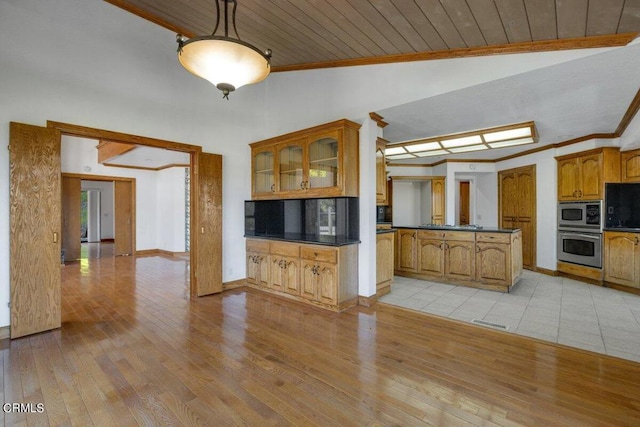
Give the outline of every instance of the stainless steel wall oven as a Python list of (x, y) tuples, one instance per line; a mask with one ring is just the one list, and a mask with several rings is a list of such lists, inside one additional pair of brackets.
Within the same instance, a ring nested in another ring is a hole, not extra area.
[(583, 265), (596, 268), (602, 268), (602, 231), (603, 223), (602, 200), (594, 201), (562, 202), (558, 203), (558, 235), (557, 246), (558, 260), (560, 261)]

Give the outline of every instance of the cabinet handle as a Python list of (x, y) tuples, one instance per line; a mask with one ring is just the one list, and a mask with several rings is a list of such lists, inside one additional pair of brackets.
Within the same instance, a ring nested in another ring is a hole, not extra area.
[(303, 190), (305, 189), (305, 181), (301, 181), (300, 185), (300, 189)]
[(272, 184), (271, 187), (270, 186), (272, 192), (275, 192), (275, 184)]
[(480, 253), (480, 247), (478, 246), (476, 246), (476, 253)]
[(58, 232), (53, 232), (53, 243), (58, 243)]
[(637, 246), (639, 243), (639, 238), (637, 237), (635, 237), (635, 245)]
[(305, 181), (305, 189), (308, 190), (309, 188), (309, 181)]
[(581, 198), (582, 198), (583, 193), (582, 192), (581, 190), (578, 190), (578, 197)]

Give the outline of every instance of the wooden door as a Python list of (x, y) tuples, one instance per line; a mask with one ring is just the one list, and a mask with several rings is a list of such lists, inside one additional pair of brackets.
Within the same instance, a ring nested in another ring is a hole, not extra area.
[(64, 176), (62, 178), (62, 249), (64, 252), (64, 258), (65, 262), (72, 261), (79, 259), (81, 255), (81, 178)]
[(467, 181), (463, 181), (459, 183), (459, 191), (460, 201), (459, 208), (460, 206), (459, 215), (459, 219), (458, 223), (461, 225), (468, 225), (469, 223), (470, 207), (469, 209), (470, 187), (470, 183)]
[(10, 277), (11, 319), (10, 334), (12, 339), (60, 327), (61, 321), (60, 286), (61, 282), (61, 245), (60, 240), (61, 222), (60, 133), (55, 130), (11, 122), (10, 127)]
[(222, 292), (223, 288), (222, 279), (222, 156), (213, 154), (201, 153), (197, 156), (198, 196), (197, 243), (197, 269), (195, 273), (196, 281), (196, 295), (200, 296)]
[(522, 245), (523, 267), (532, 270), (536, 269), (536, 246), (537, 242), (536, 221), (536, 183), (535, 164), (523, 167), (499, 172), (499, 218), (500, 227), (508, 229), (517, 228), (522, 229)]
[(431, 181), (432, 197), (432, 224), (444, 225), (445, 221), (445, 179), (434, 179)]
[(134, 248), (133, 243), (134, 205), (134, 193), (132, 181), (115, 181), (114, 186), (114, 210), (115, 226), (114, 235), (115, 239), (114, 252), (114, 256), (124, 256), (133, 255)]

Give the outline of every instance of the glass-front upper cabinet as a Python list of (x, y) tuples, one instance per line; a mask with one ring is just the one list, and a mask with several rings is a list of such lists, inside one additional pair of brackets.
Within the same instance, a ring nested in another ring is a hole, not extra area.
[(276, 191), (276, 187), (274, 171), (275, 164), (274, 151), (273, 149), (266, 150), (255, 152), (252, 157), (253, 185), (253, 193), (270, 193)]
[(304, 163), (304, 156), (303, 147), (304, 141), (300, 141), (295, 143), (290, 143), (278, 148), (279, 174), (279, 178), (280, 182), (279, 191), (289, 191), (304, 190), (305, 176), (303, 167)]
[(359, 157), (358, 136), (359, 124), (344, 119), (251, 144), (253, 162), (252, 187), (252, 198), (257, 199), (312, 198), (347, 196), (358, 197), (359, 188)]
[(338, 139), (337, 134), (325, 135), (314, 138), (310, 138), (308, 145), (309, 168), (308, 172), (307, 189), (338, 187), (339, 158), (338, 156), (339, 152)]

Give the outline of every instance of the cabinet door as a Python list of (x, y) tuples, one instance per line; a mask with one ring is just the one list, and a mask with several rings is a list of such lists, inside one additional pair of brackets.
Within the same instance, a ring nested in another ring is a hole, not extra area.
[(246, 264), (247, 276), (246, 281), (253, 284), (258, 284), (259, 280), (259, 264), (255, 261), (257, 261), (258, 254), (253, 252), (247, 252)]
[(509, 244), (499, 243), (476, 243), (476, 270), (477, 272), (476, 279), (484, 283), (492, 284), (509, 285), (510, 281), (511, 252)]
[(445, 179), (434, 179), (431, 181), (432, 193), (432, 224), (444, 225), (445, 221)]
[(378, 142), (376, 152), (376, 205), (388, 205), (387, 196), (387, 187), (386, 164), (384, 152), (385, 142)]
[(640, 252), (639, 245), (640, 235), (634, 233), (612, 232), (605, 232), (604, 255), (604, 281), (632, 287), (640, 288)]
[(578, 159), (573, 158), (564, 160), (558, 161), (558, 200), (562, 201), (573, 200), (578, 200), (578, 190), (580, 185), (579, 180)]
[(310, 261), (305, 261), (303, 260), (301, 268), (301, 285), (300, 294), (302, 297), (312, 301), (317, 300), (318, 296), (317, 282), (316, 275), (315, 263)]
[(308, 167), (307, 180), (304, 184), (305, 188), (309, 190), (318, 189), (328, 189), (333, 188), (337, 189), (339, 185), (340, 164), (339, 141), (339, 132), (331, 132), (331, 133), (315, 135), (310, 137), (307, 143), (308, 159)]
[(269, 287), (274, 290), (280, 291), (284, 291), (286, 282), (286, 279), (283, 266), (285, 261), (283, 257), (277, 256), (272, 255), (270, 261), (270, 278)]
[(473, 280), (475, 277), (475, 242), (445, 241), (445, 275), (449, 278), (461, 280)]
[(396, 270), (411, 272), (416, 272), (416, 240), (417, 230), (401, 229), (398, 232), (397, 254), (396, 261)]
[(394, 235), (393, 231), (388, 233), (380, 234), (376, 235), (376, 284), (389, 281), (393, 280), (394, 270), (393, 266), (394, 262)]
[(418, 239), (418, 260), (417, 271), (419, 274), (442, 278), (444, 275), (444, 240), (436, 240)]
[(622, 152), (621, 155), (622, 178), (622, 182), (640, 182), (640, 150), (634, 150), (632, 151)]
[(293, 142), (278, 146), (277, 153), (279, 185), (278, 191), (282, 192), (299, 192), (305, 190), (306, 174), (303, 165), (305, 164), (304, 141), (300, 140)]
[(333, 305), (337, 304), (337, 267), (335, 264), (323, 263), (316, 263), (316, 272), (318, 287), (318, 300), (323, 303)]
[(602, 153), (586, 156), (579, 158), (579, 171), (580, 175), (579, 179), (580, 185), (578, 189), (578, 197), (585, 200), (595, 200), (603, 198), (602, 189)]
[(285, 258), (283, 264), (283, 291), (289, 294), (294, 295), (300, 295), (300, 290), (299, 267), (300, 263), (299, 260), (292, 258)]
[(275, 153), (273, 149), (264, 149), (266, 150), (254, 152), (252, 159), (252, 192), (254, 195), (266, 193), (271, 193), (276, 191), (277, 185), (275, 181), (276, 177), (274, 173), (275, 163)]

